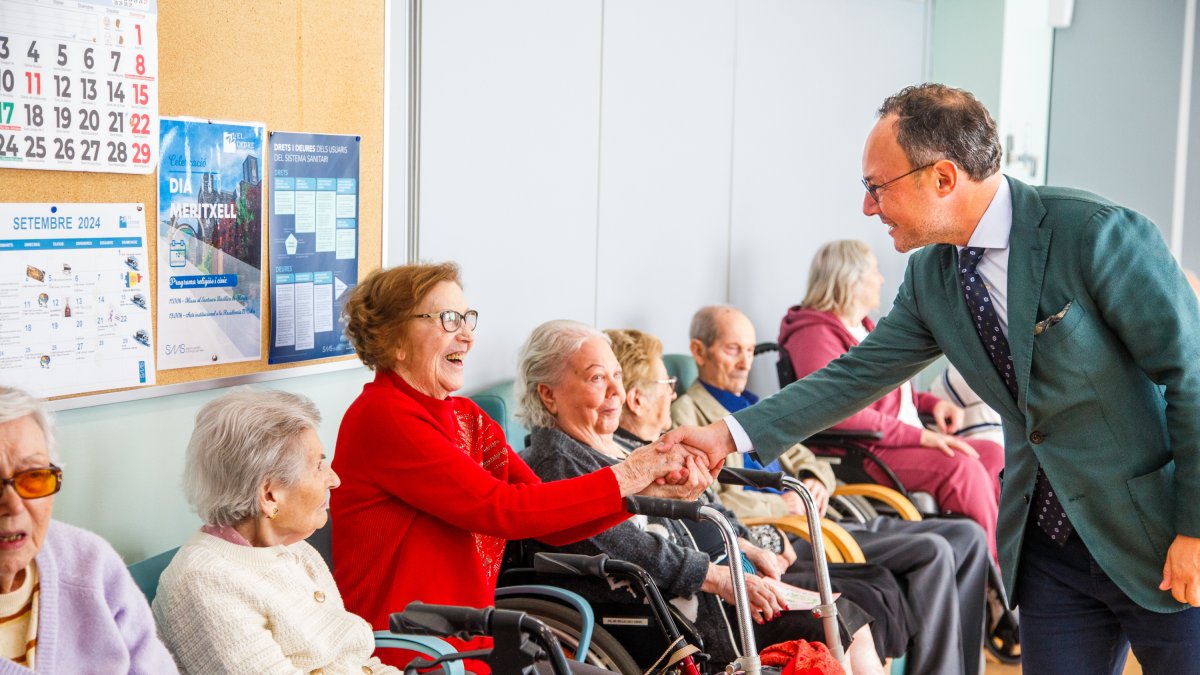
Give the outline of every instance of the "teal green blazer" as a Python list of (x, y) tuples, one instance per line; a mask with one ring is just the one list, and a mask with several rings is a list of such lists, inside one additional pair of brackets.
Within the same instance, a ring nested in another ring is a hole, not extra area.
[[(1006, 450), (998, 528), (999, 560), (1010, 599), (1016, 597), (1018, 562), (1038, 465), (1043, 466), (1071, 521), (1099, 565), (1130, 598), (1145, 608), (1166, 613), (1187, 607), (1158, 589), (1167, 551), (1176, 534), (1200, 537), (1200, 311), (1196, 298), (1154, 224), (1143, 216), (1088, 193), (1071, 189), (1031, 187), (1009, 177), (1013, 201), (1008, 288), (1008, 330), (1020, 396), (1015, 401), (986, 354), (967, 309), (956, 272), (957, 247), (943, 244), (925, 247), (912, 255), (892, 310), (862, 343), (820, 371), (735, 415), (764, 461), (770, 461), (796, 442), (838, 422), (905, 382), (944, 352), (974, 391), (1002, 416)], [(1070, 307), (1060, 322), (1035, 336), (1034, 324), (1061, 311), (1070, 301)]]

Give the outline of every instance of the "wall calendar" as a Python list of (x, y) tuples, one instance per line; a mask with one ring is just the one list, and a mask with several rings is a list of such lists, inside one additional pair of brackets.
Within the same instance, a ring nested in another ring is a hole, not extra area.
[(48, 397), (151, 384), (155, 381), (151, 294), (149, 285), (145, 211), (143, 204), (31, 203), (0, 203), (0, 383), (25, 389), (38, 397)]
[(150, 173), (158, 160), (159, 148), (157, 15), (155, 0), (0, 0), (0, 168), (37, 169), (125, 173)]

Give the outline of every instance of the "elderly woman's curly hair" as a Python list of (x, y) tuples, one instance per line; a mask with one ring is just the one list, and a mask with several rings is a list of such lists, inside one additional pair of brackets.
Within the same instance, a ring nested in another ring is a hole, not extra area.
[(358, 285), (344, 305), (343, 311), (346, 334), (363, 364), (373, 369), (391, 369), (395, 365), (397, 348), (405, 346), (406, 335), (405, 326), (412, 320), (418, 306), (435, 285), (445, 280), (461, 285), (459, 266), (452, 262), (430, 264), (412, 264), (376, 270)]

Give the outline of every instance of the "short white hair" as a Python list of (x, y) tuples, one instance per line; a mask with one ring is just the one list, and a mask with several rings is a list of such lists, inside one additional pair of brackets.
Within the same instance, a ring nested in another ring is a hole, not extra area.
[(206, 524), (228, 526), (263, 515), (259, 502), (259, 488), (269, 480), (285, 486), (296, 485), (305, 468), (306, 458), (300, 437), (305, 431), (318, 429), (321, 417), (316, 405), (307, 397), (282, 391), (238, 388), (209, 402), (199, 412), (187, 447), (183, 485), (186, 499)]
[(602, 332), (584, 323), (568, 320), (554, 320), (542, 324), (535, 329), (520, 350), (517, 377), (514, 386), (518, 402), (515, 417), (529, 428), (557, 428), (557, 419), (546, 407), (538, 392), (538, 384), (554, 385), (559, 382), (569, 360), (588, 339), (599, 338), (611, 345), (611, 339)]
[(51, 463), (59, 463), (53, 418), (43, 400), (35, 397), (20, 389), (6, 386), (0, 386), (0, 424), (12, 422), (28, 416), (39, 426), (43, 434)]

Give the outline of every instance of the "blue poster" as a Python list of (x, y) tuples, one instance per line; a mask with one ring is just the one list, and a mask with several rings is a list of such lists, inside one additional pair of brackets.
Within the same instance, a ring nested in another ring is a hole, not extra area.
[(261, 306), (263, 210), (260, 171), (265, 129), (261, 124), (162, 117), (160, 127), (158, 233), (157, 366), (159, 370), (262, 359)]
[(269, 363), (286, 363), (353, 354), (353, 349), (345, 335), (339, 318), (349, 291), (358, 283), (358, 242), (360, 139), (356, 136), (274, 132), (270, 134), (271, 169), (270, 174), (271, 223), (269, 241), (271, 332)]

